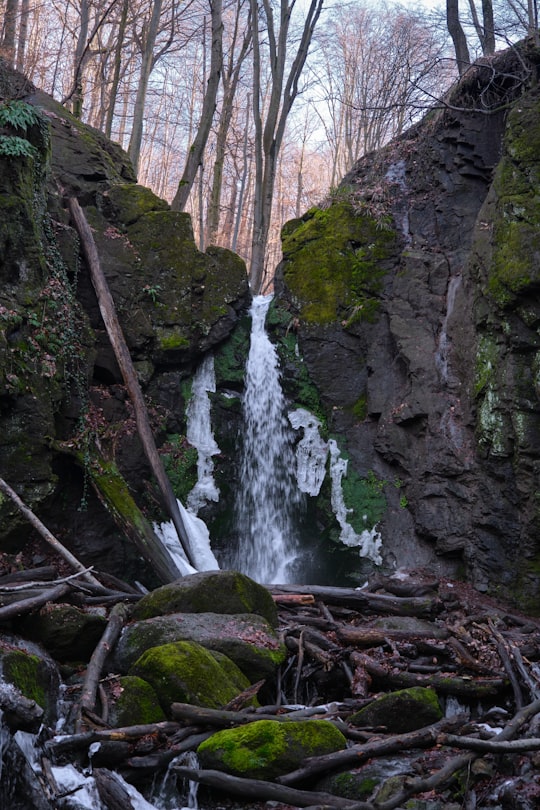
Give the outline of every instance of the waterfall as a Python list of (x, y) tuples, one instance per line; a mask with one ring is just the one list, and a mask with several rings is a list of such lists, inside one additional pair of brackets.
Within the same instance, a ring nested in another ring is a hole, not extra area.
[(265, 330), (265, 320), (272, 296), (256, 296), (253, 301), (250, 312), (252, 319), (251, 344), (246, 368), (243, 407), (243, 444), (240, 468), (240, 483), (235, 505), (239, 547), (235, 564), (238, 569), (262, 583), (286, 583), (292, 581), (292, 564), (298, 555), (298, 539), (295, 521), (303, 497), (296, 484), (292, 434), (286, 415), (285, 400), (281, 388), (278, 355)]
[(448, 285), (446, 297), (446, 312), (443, 321), (441, 331), (439, 336), (437, 349), (435, 357), (435, 362), (440, 374), (443, 383), (449, 383), (449, 358), (451, 346), (451, 341), (448, 336), (448, 323), (453, 311), (457, 292), (461, 283), (461, 275), (457, 275), (450, 278)]

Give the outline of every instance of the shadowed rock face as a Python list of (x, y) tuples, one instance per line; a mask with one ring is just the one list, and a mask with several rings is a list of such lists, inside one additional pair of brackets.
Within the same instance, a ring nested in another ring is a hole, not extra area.
[[(312, 211), (284, 228), (284, 260), (279, 271), (282, 302), (299, 321), (299, 345), (309, 372), (319, 390), (331, 429), (344, 437), (355, 470), (362, 476), (372, 469), (380, 479), (398, 484), (384, 487), (388, 505), (381, 526), (387, 566), (429, 565), (440, 571), (463, 573), (479, 588), (506, 594), (532, 610), (538, 586), (538, 515), (537, 496), (540, 431), (538, 389), (538, 326), (540, 322), (538, 267), (540, 221), (536, 194), (540, 155), (540, 96), (536, 87), (499, 88), (501, 106), (515, 93), (513, 105), (489, 116), (474, 109), (492, 74), (490, 68), (480, 67), (453, 91), (448, 109), (433, 113), (387, 148), (360, 161), (343, 181), (339, 198), (323, 213)], [(358, 218), (380, 223), (367, 244), (361, 228), (345, 237), (335, 262), (326, 256), (334, 212), (347, 200), (356, 209)], [(397, 238), (396, 247), (375, 261), (378, 287), (350, 267), (376, 252), (377, 241), (389, 227)], [(318, 275), (319, 289), (331, 289), (333, 312), (317, 304), (317, 296), (303, 281), (307, 271), (302, 249), (308, 245), (312, 272)], [(520, 75), (520, 67), (510, 52), (495, 58), (494, 70)], [(339, 288), (341, 277), (353, 272), (354, 296)], [(314, 235), (313, 222), (325, 215), (329, 224)], [(347, 249), (352, 260), (345, 270), (340, 262)]]
[[(203, 253), (196, 248), (189, 215), (170, 211), (168, 204), (137, 183), (127, 155), (99, 132), (83, 124), (53, 100), (0, 62), (0, 99), (16, 98), (36, 111), (36, 122), (25, 134), (35, 158), (0, 157), (0, 463), (2, 475), (52, 529), (61, 529), (73, 551), (88, 563), (126, 577), (148, 575), (129, 542), (85, 483), (84, 466), (92, 460), (102, 466), (113, 461), (139, 504), (144, 499), (150, 477), (118, 366), (106, 335), (87, 268), (79, 255), (79, 242), (64, 205), (64, 195), (76, 195), (89, 222), (125, 337), (147, 400), (158, 446), (175, 439), (174, 459), (182, 469), (185, 394), (181, 382), (189, 377), (202, 356), (227, 337), (250, 299), (244, 262), (231, 252), (214, 247)], [(29, 528), (6, 499), (0, 501), (0, 551), (18, 551), (28, 537)], [(155, 499), (148, 513), (162, 517)]]

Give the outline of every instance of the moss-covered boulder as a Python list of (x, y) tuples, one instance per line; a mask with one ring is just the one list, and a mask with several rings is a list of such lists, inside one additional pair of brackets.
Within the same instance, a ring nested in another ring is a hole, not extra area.
[(258, 779), (273, 779), (300, 766), (307, 757), (327, 754), (346, 748), (346, 739), (334, 725), (327, 721), (321, 720), (280, 722), (271, 720), (260, 720), (242, 727), (220, 731), (201, 744), (197, 751), (202, 767), (224, 771), (233, 775)]
[(176, 641), (193, 641), (208, 649), (222, 653), (232, 660), (252, 682), (274, 676), (277, 667), (285, 660), (286, 649), (266, 620), (256, 614), (242, 615), (207, 613), (198, 614), (178, 613), (137, 622), (125, 628), (117, 646), (115, 660), (119, 671), (127, 671), (138, 658), (149, 648)]
[(12, 685), (19, 692), (30, 700), (35, 702), (44, 711), (43, 720), (50, 725), (55, 722), (57, 714), (57, 706), (60, 677), (54, 661), (42, 650), (35, 645), (18, 640), (8, 640), (5, 636), (0, 644), (0, 671), (2, 683)]
[(104, 632), (107, 623), (105, 617), (97, 613), (88, 613), (74, 606), (66, 604), (49, 604), (40, 610), (39, 614), (21, 623), (21, 630), (32, 638), (39, 641), (54, 658), (60, 661), (88, 661), (96, 645)]
[(133, 617), (138, 620), (174, 613), (201, 613), (208, 612), (224, 614), (241, 614), (252, 613), (262, 616), (273, 626), (277, 626), (277, 610), (269, 591), (245, 575), (234, 571), (209, 571), (187, 576), (180, 580), (157, 589), (145, 596), (134, 609)]
[(436, 722), (443, 716), (436, 692), (432, 688), (412, 687), (381, 696), (365, 707), (351, 716), (349, 720), (353, 725), (362, 726), (385, 726), (390, 733), (404, 733), (418, 729)]
[(249, 686), (249, 681), (232, 661), (220, 653), (209, 651), (196, 643), (180, 641), (150, 648), (135, 663), (131, 668), (129, 674), (141, 678), (149, 683), (156, 693), (162, 708), (168, 716), (173, 702), (184, 702), (211, 708), (218, 708), (224, 706)]
[(119, 727), (160, 722), (167, 718), (161, 707), (155, 691), (149, 683), (137, 676), (122, 676), (110, 686), (111, 707), (109, 721), (113, 727)]
[(360, 768), (327, 775), (317, 782), (316, 789), (344, 798), (359, 801), (367, 801), (377, 790), (377, 798), (379, 798), (379, 788), (390, 779), (395, 780), (398, 775), (410, 774), (413, 770), (411, 763), (412, 758), (402, 754), (399, 758), (378, 758), (366, 764)]

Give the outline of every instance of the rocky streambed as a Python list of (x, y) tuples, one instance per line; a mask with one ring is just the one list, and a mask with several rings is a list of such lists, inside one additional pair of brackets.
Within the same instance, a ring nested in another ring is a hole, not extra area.
[(13, 810), (183, 808), (261, 808), (324, 807), (357, 810), (457, 810), (461, 808), (533, 808), (540, 805), (540, 621), (484, 597), (462, 583), (434, 578), (424, 571), (376, 577), (362, 589), (305, 586), (261, 586), (236, 571), (198, 573), (143, 595), (127, 584), (95, 573), (68, 575), (53, 565), (18, 570), (5, 559), (0, 579), (1, 755), (0, 805)]

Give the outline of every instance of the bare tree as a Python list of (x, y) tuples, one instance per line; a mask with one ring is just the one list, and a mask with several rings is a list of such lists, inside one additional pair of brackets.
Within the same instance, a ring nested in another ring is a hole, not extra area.
[(446, 0), (446, 11), (447, 27), (453, 42), (458, 70), (461, 76), (467, 69), (471, 62), (467, 40), (461, 22), (459, 12), (459, 0)]
[[(253, 112), (255, 127), (255, 183), (250, 278), (251, 287), (257, 293), (261, 291), (264, 282), (266, 248), (269, 234), (277, 162), (289, 114), (299, 91), (299, 82), (308, 54), (314, 31), (323, 6), (323, 0), (311, 0), (293, 61), (285, 78), (288, 60), (288, 50), (291, 16), (296, 1), (280, 0), (280, 10), (279, 26), (275, 22), (273, 9), (270, 0), (263, 0), (261, 15), (256, 0), (251, 0), (253, 27)], [(262, 105), (262, 74), (260, 40), (262, 22), (265, 26), (265, 33), (268, 38), (270, 76), (269, 100), (264, 112)]]
[(196, 136), (189, 149), (183, 173), (178, 186), (172, 205), (173, 210), (182, 211), (185, 207), (198, 170), (202, 162), (204, 151), (212, 125), (223, 63), (223, 52), (222, 39), (223, 33), (222, 10), (222, 0), (210, 0), (212, 37), (209, 74)]

